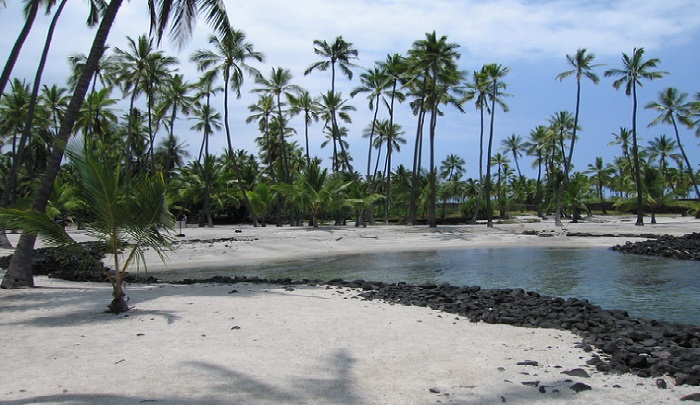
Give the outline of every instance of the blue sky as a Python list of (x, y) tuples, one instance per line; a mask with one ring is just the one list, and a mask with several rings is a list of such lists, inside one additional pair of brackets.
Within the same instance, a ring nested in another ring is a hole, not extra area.
[[(339, 34), (359, 50), (354, 79), (338, 78), (337, 89), (348, 98), (350, 90), (359, 85), (359, 74), (390, 53), (406, 53), (412, 43), (434, 30), (460, 46), (460, 68), (470, 73), (486, 63), (498, 63), (511, 69), (506, 79), (510, 112), (496, 111), (495, 139), (497, 143), (513, 133), (526, 137), (534, 127), (545, 124), (551, 115), (562, 110), (573, 111), (575, 106), (575, 78), (555, 81), (557, 74), (569, 69), (564, 56), (584, 47), (596, 55), (600, 85), (584, 82), (580, 122), (582, 127), (574, 158), (574, 170), (582, 170), (599, 155), (607, 162), (620, 153), (618, 147), (608, 146), (614, 132), (631, 125), (632, 99), (612, 87), (612, 79), (602, 77), (605, 69), (621, 67), (621, 52), (630, 54), (635, 47), (645, 47), (646, 56), (661, 58), (659, 69), (670, 73), (663, 79), (644, 83), (639, 92), (640, 106), (656, 99), (660, 90), (673, 86), (692, 95), (700, 91), (697, 74), (700, 63), (700, 10), (695, 0), (567, 0), (438, 0), (429, 2), (409, 0), (356, 1), (324, 0), (271, 0), (258, 2), (225, 0), (231, 20), (266, 57), (265, 63), (257, 66), (266, 76), (274, 66), (291, 69), (295, 83), (319, 95), (330, 87), (330, 72), (315, 72), (305, 77), (302, 72), (319, 58), (313, 52), (313, 39), (332, 41)], [(476, 177), (478, 173), (479, 115), (472, 105), (466, 105), (466, 115), (448, 107), (438, 123), (436, 160), (440, 161), (450, 152), (466, 159), (467, 176)], [(87, 53), (94, 33), (84, 27), (85, 2), (68, 2), (59, 25), (44, 83), (64, 84), (69, 72), (67, 57), (74, 52)], [(245, 124), (249, 106), (258, 96), (247, 92), (256, 85), (250, 80), (244, 84), (242, 99), (231, 102), (230, 113), (235, 147), (258, 153), (253, 139), (259, 135), (256, 124)], [(141, 1), (124, 2), (107, 42), (113, 47), (124, 47), (126, 35), (135, 37), (148, 31), (147, 8)], [(372, 118), (366, 99), (361, 94), (349, 103), (356, 106), (348, 140), (356, 169), (364, 172), (368, 141), (360, 136)], [(14, 72), (15, 77), (32, 78), (49, 18), (42, 15), (38, 19)], [(210, 28), (200, 20), (190, 41), (181, 51), (165, 42), (163, 50), (179, 58), (182, 63), (178, 69), (192, 82), (199, 78), (195, 66), (186, 62), (194, 50), (207, 47)], [(6, 8), (0, 10), (0, 25), (4, 34), (0, 37), (0, 56), (4, 61), (23, 23), (19, 0), (9, 0)], [(398, 108), (398, 123), (403, 126), (408, 143), (393, 159), (410, 167), (416, 123), (406, 104)], [(647, 129), (645, 125), (655, 117), (652, 111), (639, 110), (641, 145), (662, 134), (673, 136), (673, 128), (663, 125)], [(699, 140), (688, 130), (682, 128), (681, 136), (695, 168), (700, 163)], [(324, 138), (321, 123), (311, 127), (311, 154), (328, 159), (332, 150), (318, 148)], [(199, 135), (188, 130), (193, 122), (181, 121), (178, 135), (189, 144), (191, 152), (195, 157), (200, 141)], [(212, 151), (222, 151), (225, 144), (224, 133), (214, 136)], [(292, 123), (298, 130), (297, 141), (303, 145), (303, 124), (297, 117)], [(524, 157), (521, 163), (524, 173), (534, 176), (530, 158)]]

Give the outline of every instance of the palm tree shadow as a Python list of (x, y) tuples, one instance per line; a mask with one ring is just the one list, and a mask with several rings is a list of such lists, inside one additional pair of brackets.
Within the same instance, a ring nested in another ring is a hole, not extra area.
[(311, 400), (323, 400), (327, 403), (352, 405), (366, 403), (353, 390), (353, 379), (351, 375), (351, 370), (355, 360), (346, 350), (340, 348), (322, 368), (322, 374), (328, 378), (300, 378), (292, 382), (292, 389), (285, 389), (268, 382), (252, 377), (223, 366), (199, 361), (185, 363), (212, 375), (208, 380), (221, 382), (212, 388), (224, 393), (238, 392), (250, 401), (270, 401), (278, 403), (304, 403)]

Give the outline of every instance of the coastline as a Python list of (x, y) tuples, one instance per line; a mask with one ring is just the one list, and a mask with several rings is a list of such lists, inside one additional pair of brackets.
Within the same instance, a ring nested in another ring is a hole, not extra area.
[[(109, 300), (109, 286), (98, 283), (75, 283), (38, 276), (37, 288), (28, 290), (0, 290), (0, 341), (5, 359), (0, 366), (2, 403), (106, 403), (121, 404), (147, 402), (186, 404), (256, 403), (355, 404), (501, 403), (503, 399), (513, 404), (675, 403), (684, 395), (700, 392), (697, 386), (675, 386), (672, 378), (662, 377), (668, 388), (658, 388), (656, 378), (601, 373), (585, 362), (592, 357), (580, 347), (581, 337), (568, 331), (486, 324), (424, 307), (395, 305), (357, 298), (359, 290), (340, 287), (281, 286), (248, 284), (132, 285), (128, 288), (134, 309), (121, 317), (102, 313)], [(568, 233), (638, 235), (644, 232), (681, 235), (694, 232), (700, 223), (686, 217), (661, 218), (669, 222), (639, 228), (615, 218), (604, 222), (565, 225), (566, 232), (546, 222), (498, 224), (491, 231), (484, 226), (445, 226), (437, 228), (396, 226), (300, 228), (250, 227), (183, 228), (186, 240), (199, 242), (179, 244), (166, 266), (148, 258), (149, 271), (154, 274), (187, 267), (230, 264), (231, 260), (252, 263), (328, 255), (402, 250), (508, 246), (609, 246), (645, 238), (601, 236), (564, 236)], [(579, 382), (593, 389), (576, 392), (572, 387)], [(238, 238), (234, 241), (206, 241), (215, 238)], [(544, 238), (536, 233), (552, 233)]]

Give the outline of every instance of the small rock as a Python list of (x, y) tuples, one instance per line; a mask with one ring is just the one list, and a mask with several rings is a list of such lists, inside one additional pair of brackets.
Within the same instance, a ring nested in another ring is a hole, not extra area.
[(541, 381), (527, 381), (525, 382), (521, 382), (521, 384), (527, 386), (538, 387), (540, 382)]
[(230, 329), (233, 330), (239, 330), (242, 328), (239, 326), (234, 326)]
[(563, 374), (576, 377), (589, 378), (590, 378), (590, 375), (584, 370), (580, 368), (576, 368), (574, 369), (562, 372), (562, 374)]
[(667, 384), (665, 380), (661, 378), (658, 378), (655, 383), (658, 388), (663, 389), (667, 389)]
[(539, 390), (540, 393), (546, 393), (546, 387), (544, 386), (539, 386), (538, 390)]
[(238, 293), (240, 292), (236, 289), (234, 289), (229, 292), (227, 293), (230, 294)]
[(433, 387), (434, 388), (430, 388), (429, 391), (431, 393), (437, 394), (441, 392), (440, 389)]
[(524, 361), (516, 363), (516, 365), (531, 366), (537, 366), (540, 364), (536, 361), (531, 360), (527, 360), (525, 361)]
[(592, 388), (592, 387), (586, 384), (578, 382), (571, 386), (569, 388), (573, 390), (578, 393), (579, 392), (589, 390), (593, 389)]

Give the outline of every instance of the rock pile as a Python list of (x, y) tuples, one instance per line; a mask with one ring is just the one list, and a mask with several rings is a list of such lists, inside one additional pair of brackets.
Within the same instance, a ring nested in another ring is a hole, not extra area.
[(660, 256), (670, 258), (688, 260), (700, 260), (700, 233), (693, 233), (678, 237), (678, 236), (665, 235), (644, 241), (632, 243), (628, 242), (623, 245), (617, 245), (612, 247), (613, 250), (625, 253)]

